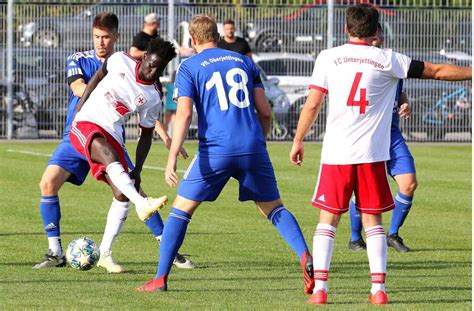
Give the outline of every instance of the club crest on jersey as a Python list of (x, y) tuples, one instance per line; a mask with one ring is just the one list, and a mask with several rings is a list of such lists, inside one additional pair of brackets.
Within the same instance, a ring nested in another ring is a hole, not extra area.
[(138, 95), (135, 99), (135, 105), (137, 106), (141, 106), (145, 104), (147, 100), (146, 99), (144, 95), (142, 94)]
[(119, 75), (123, 80), (125, 77), (125, 73), (119, 73)]

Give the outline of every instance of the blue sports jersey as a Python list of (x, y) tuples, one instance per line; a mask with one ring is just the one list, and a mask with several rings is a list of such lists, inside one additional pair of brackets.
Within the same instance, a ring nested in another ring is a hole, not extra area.
[(198, 116), (199, 153), (203, 155), (223, 155), (227, 156), (262, 153), (266, 152), (266, 144), (259, 121), (255, 112), (254, 97), (254, 88), (263, 88), (258, 69), (250, 58), (231, 51), (218, 48), (209, 48), (183, 61), (178, 68), (175, 85), (175, 97), (189, 97), (193, 100)]
[[(97, 57), (94, 50), (89, 50), (91, 51), (79, 52), (73, 54), (67, 58), (66, 68), (67, 74), (67, 78), (69, 86), (73, 82), (78, 79), (82, 79), (85, 81), (86, 85), (92, 77), (96, 72), (103, 64)], [(69, 92), (68, 109), (67, 113), (65, 129), (64, 133), (63, 138), (68, 139), (70, 129), (73, 119), (75, 113), (76, 107), (80, 100), (80, 97), (75, 96), (69, 87)]]
[(401, 78), (398, 83), (397, 88), (395, 100), (393, 111), (392, 120), (392, 124), (391, 126), (392, 130), (400, 128), (399, 127), (399, 113), (398, 115), (399, 107), (399, 101), (401, 94), (403, 90), (403, 81)]

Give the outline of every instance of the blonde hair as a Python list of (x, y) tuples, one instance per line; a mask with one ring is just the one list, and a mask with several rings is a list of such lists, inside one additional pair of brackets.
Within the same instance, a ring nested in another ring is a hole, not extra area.
[(217, 25), (214, 18), (208, 15), (200, 14), (201, 15), (196, 15), (192, 17), (189, 27), (189, 32), (191, 36), (195, 39), (197, 44), (202, 44), (210, 42), (218, 42), (220, 36), (218, 30)]

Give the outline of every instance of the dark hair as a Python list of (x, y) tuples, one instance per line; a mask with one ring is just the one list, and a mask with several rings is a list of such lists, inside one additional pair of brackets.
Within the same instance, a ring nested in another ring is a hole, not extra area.
[(174, 45), (170, 42), (168, 41), (164, 41), (163, 39), (159, 38), (155, 38), (150, 41), (147, 49), (147, 53), (148, 55), (152, 54), (156, 54), (161, 59), (166, 61), (167, 62), (171, 61), (177, 55), (175, 49)]
[(113, 31), (118, 31), (118, 19), (116, 15), (112, 13), (108, 12), (103, 12), (96, 15), (93, 22), (93, 28), (97, 28), (102, 30)]
[(354, 6), (349, 7), (346, 12), (346, 22), (348, 31), (350, 36), (361, 38), (369, 37), (375, 34), (377, 30), (377, 26), (379, 22), (379, 14), (372, 4), (359, 4)]
[(377, 24), (377, 31), (382, 34), (383, 34), (383, 28), (380, 22)]
[(235, 26), (235, 22), (233, 20), (229, 19), (225, 20), (223, 23), (223, 25), (230, 24)]

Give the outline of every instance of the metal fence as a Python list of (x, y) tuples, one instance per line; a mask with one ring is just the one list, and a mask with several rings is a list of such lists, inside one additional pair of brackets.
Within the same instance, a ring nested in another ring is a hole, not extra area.
[[(155, 11), (162, 19), (160, 33), (162, 37), (167, 38), (168, 5), (153, 1), (108, 1), (91, 1), (88, 5), (78, 1), (52, 5), (34, 0), (25, 5), (18, 0), (14, 6), (14, 132), (15, 138), (59, 138), (63, 130), (67, 108), (68, 88), (66, 83), (65, 60), (72, 52), (92, 49), (91, 30), (92, 19), (98, 12), (111, 11), (118, 15), (120, 23), (119, 29), (121, 36), (115, 50), (128, 50), (134, 34), (141, 29), (144, 15)], [(187, 44), (185, 23), (194, 14), (205, 13), (215, 16), (218, 21), (230, 18), (235, 20), (238, 28), (249, 42), (255, 55), (254, 59), (262, 69), (268, 96), (273, 106), (275, 115), (270, 139), (278, 140), (290, 140), (295, 129), (301, 108), (307, 94), (307, 86), (316, 55), (327, 46), (327, 7), (322, 0), (308, 5), (303, 1), (269, 1), (263, 5), (261, 1), (240, 1), (238, 5), (229, 5), (228, 1), (214, 1), (199, 6), (190, 1), (177, 3), (174, 8), (174, 36), (178, 44)], [(385, 45), (414, 58), (435, 62), (448, 62), (467, 65), (471, 65), (472, 25), (470, 1), (384, 1), (375, 1), (380, 7), (385, 34)], [(413, 113), (410, 119), (400, 124), (407, 140), (471, 142), (471, 84), (432, 81), (410, 80), (405, 82), (405, 90), (412, 104)], [(7, 5), (0, 4), (0, 138), (6, 138), (5, 80), (6, 70), (6, 30), (10, 25), (6, 25)], [(337, 5), (335, 9), (333, 45), (339, 45), (346, 41), (344, 30), (344, 5)], [(324, 109), (307, 139), (321, 140), (324, 133), (326, 109)], [(130, 138), (137, 137), (136, 121), (130, 120), (127, 132)], [(194, 125), (189, 137), (194, 137), (196, 129)], [(418, 6), (429, 2), (428, 8)], [(456, 2), (456, 7), (445, 7)]]

